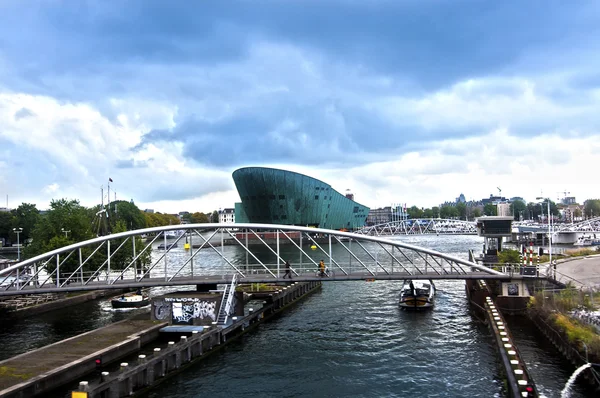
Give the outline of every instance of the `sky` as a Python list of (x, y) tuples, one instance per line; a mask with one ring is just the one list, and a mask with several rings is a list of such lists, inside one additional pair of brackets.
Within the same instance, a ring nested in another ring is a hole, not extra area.
[(469, 201), (499, 194), (533, 201), (540, 196), (556, 199), (574, 195), (579, 202), (600, 196), (597, 180), (600, 148), (600, 1), (366, 0), (245, 0), (211, 2), (132, 0), (0, 0), (0, 207), (31, 203), (45, 210), (52, 199), (79, 199), (84, 206), (98, 205), (111, 177), (111, 199), (133, 200), (141, 208), (164, 212), (208, 211), (233, 206), (239, 198), (230, 174), (239, 167), (262, 166), (293, 170), (324, 181), (343, 194), (350, 188), (358, 202), (372, 208), (398, 203), (428, 207), (456, 199), (462, 192)]

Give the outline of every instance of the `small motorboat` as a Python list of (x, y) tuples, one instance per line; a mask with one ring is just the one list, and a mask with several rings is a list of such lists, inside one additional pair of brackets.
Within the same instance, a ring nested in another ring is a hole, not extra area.
[(400, 295), (399, 304), (401, 308), (421, 310), (433, 308), (434, 304), (435, 291), (435, 287), (432, 281), (409, 280), (405, 280)]
[(158, 246), (158, 249), (163, 250), (169, 250), (173, 248), (177, 248), (178, 247), (177, 243), (169, 243), (165, 245), (164, 243), (163, 243)]
[(149, 296), (145, 295), (138, 291), (139, 292), (134, 293), (130, 293), (115, 297), (111, 299), (111, 303), (112, 307), (116, 309), (131, 308), (138, 308), (143, 307), (149, 305), (150, 301)]

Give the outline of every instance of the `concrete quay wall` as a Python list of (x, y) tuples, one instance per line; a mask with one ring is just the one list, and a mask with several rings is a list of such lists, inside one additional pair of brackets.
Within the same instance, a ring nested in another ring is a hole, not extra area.
[(263, 307), (257, 310), (249, 310), (249, 315), (232, 317), (231, 323), (222, 327), (215, 325), (208, 327), (201, 333), (195, 332), (174, 336), (165, 349), (155, 348), (151, 355), (138, 355), (136, 363), (122, 363), (119, 370), (111, 373), (103, 372), (99, 380), (80, 382), (78, 392), (87, 392), (88, 398), (121, 398), (146, 390), (188, 367), (217, 350), (229, 341), (255, 328), (269, 318), (280, 313), (288, 307), (312, 293), (322, 286), (320, 281), (311, 282), (295, 283), (281, 288), (271, 294)]
[[(42, 395), (47, 392), (74, 381), (81, 377), (95, 370), (95, 359), (101, 359), (102, 363), (107, 364), (138, 352), (141, 347), (158, 338), (160, 329), (167, 323), (153, 325), (127, 337), (123, 340), (97, 351), (79, 357), (76, 353), (82, 343), (93, 344), (95, 330), (50, 345), (0, 362), (0, 368), (12, 369), (16, 372), (40, 371), (40, 373), (20, 383), (11, 386), (0, 391), (0, 397), (7, 398), (27, 398)], [(55, 355), (59, 355), (63, 358), (76, 357), (75, 359), (55, 368), (49, 367), (44, 369), (44, 362), (51, 358)], [(122, 321), (114, 325), (125, 323), (128, 321)], [(84, 343), (90, 338), (92, 343)], [(69, 347), (74, 351), (70, 352)]]
[(492, 335), (506, 379), (507, 392), (507, 396), (516, 398), (519, 397), (537, 397), (539, 396), (533, 380), (530, 376), (525, 363), (522, 359), (518, 349), (514, 344), (507, 325), (503, 316), (498, 309), (492, 298), (491, 290), (484, 281), (472, 280), (467, 280), (466, 292), (471, 304), (484, 317), (483, 320), (488, 326)]

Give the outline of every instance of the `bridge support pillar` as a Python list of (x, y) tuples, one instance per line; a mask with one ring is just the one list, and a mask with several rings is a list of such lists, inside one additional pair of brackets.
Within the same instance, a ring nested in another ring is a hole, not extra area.
[(244, 316), (244, 292), (240, 291), (236, 291), (235, 294), (235, 302), (234, 315), (237, 316)]

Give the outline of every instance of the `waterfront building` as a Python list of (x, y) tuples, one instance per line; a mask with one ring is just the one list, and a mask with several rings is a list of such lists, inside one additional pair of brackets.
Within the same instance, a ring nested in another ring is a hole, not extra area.
[(235, 221), (235, 209), (233, 208), (226, 208), (224, 209), (219, 209), (218, 213), (219, 215), (219, 223), (234, 223)]
[(386, 207), (375, 209), (371, 209), (368, 214), (366, 221), (366, 224), (370, 226), (373, 225), (385, 224), (391, 221), (392, 213), (392, 206), (386, 206)]
[(332, 229), (354, 229), (364, 226), (370, 208), (356, 202), (332, 188), (329, 184), (314, 178), (299, 173), (278, 169), (259, 167), (246, 167), (234, 171), (232, 176), (241, 199), (235, 206), (236, 222), (241, 223), (245, 222), (309, 226)]

